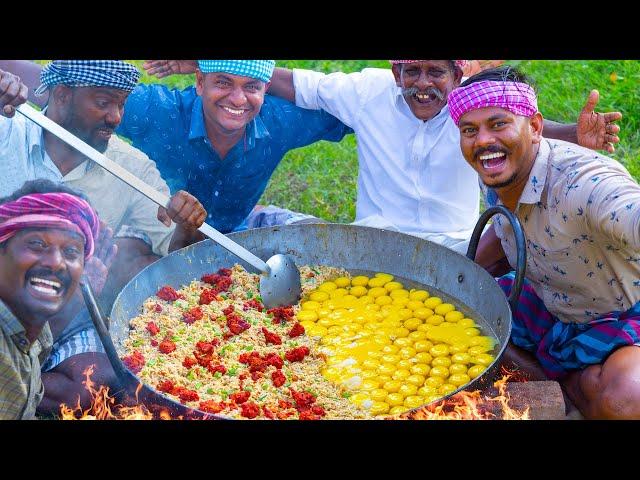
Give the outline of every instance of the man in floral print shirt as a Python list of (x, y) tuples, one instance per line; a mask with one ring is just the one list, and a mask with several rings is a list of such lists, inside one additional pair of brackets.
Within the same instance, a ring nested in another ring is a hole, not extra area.
[[(462, 155), (481, 177), (488, 205), (504, 205), (518, 217), (525, 231), (527, 250), (526, 280), (513, 319), (512, 343), (534, 354), (547, 377), (561, 381), (569, 397), (587, 418), (640, 418), (640, 245), (640, 187), (619, 162), (568, 142), (545, 139), (542, 135), (542, 116), (538, 110), (535, 92), (524, 75), (510, 67), (501, 67), (483, 72), (470, 78), (449, 95), (450, 114), (460, 130)], [(478, 259), (487, 266), (504, 254), (513, 267), (516, 263), (515, 241), (511, 225), (501, 216), (496, 216), (492, 227), (483, 237)], [(506, 294), (510, 293), (514, 280), (513, 272), (497, 280)]]

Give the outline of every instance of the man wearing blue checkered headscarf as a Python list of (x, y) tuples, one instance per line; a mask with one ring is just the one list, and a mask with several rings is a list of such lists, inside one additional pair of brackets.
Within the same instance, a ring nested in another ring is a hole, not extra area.
[(198, 60), (198, 66), (200, 71), (205, 74), (217, 72), (222, 72), (234, 75), (249, 77), (259, 80), (266, 83), (270, 81), (275, 65), (275, 60)]
[(130, 64), (119, 60), (56, 60), (46, 65), (41, 72), (40, 78), (42, 83), (34, 94), (41, 95), (45, 90), (54, 85), (61, 84), (71, 87), (107, 87), (131, 92), (137, 84), (140, 74), (137, 68)]

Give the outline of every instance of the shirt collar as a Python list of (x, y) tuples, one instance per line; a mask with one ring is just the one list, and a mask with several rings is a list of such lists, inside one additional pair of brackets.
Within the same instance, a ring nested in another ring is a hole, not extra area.
[[(192, 107), (192, 111), (189, 134), (189, 140), (200, 138), (207, 138), (202, 101), (201, 97), (197, 96)], [(251, 150), (255, 145), (255, 140), (271, 136), (259, 114), (247, 125), (246, 148)]]
[(22, 333), (27, 333), (24, 327), (13, 313), (5, 303), (0, 299), (0, 328), (4, 331), (6, 335), (10, 336)]
[[(40, 149), (43, 162), (47, 155), (44, 143), (44, 129), (34, 122), (28, 121), (31, 125), (33, 135), (29, 135), (29, 151), (33, 152), (34, 147)], [(98, 166), (95, 162), (87, 159), (67, 175), (76, 172), (69, 178), (65, 177), (66, 180), (70, 180), (82, 177), (86, 173)], [(45, 106), (41, 112), (45, 116), (48, 106)], [(114, 133), (109, 141), (110, 143), (116, 133)], [(105, 150), (104, 154), (106, 154)]]
[(405, 110), (416, 122), (424, 123), (428, 125), (438, 125), (444, 123), (450, 116), (449, 109), (447, 104), (443, 107), (439, 113), (429, 120), (425, 122), (419, 119), (414, 115), (409, 106), (402, 93), (402, 88), (395, 85), (395, 100), (398, 107)]
[(542, 139), (540, 143), (536, 158), (523, 191), (518, 202), (523, 204), (536, 204), (540, 201), (542, 193), (544, 189), (547, 175), (547, 170), (548, 160), (550, 152), (550, 148), (546, 140)]

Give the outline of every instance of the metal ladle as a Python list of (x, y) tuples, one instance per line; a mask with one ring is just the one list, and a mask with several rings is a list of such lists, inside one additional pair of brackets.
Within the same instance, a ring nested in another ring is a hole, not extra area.
[[(291, 257), (287, 255), (279, 254), (274, 255), (265, 262), (206, 223), (204, 223), (197, 229), (218, 244), (249, 264), (261, 273), (260, 282), (260, 292), (264, 305), (268, 308), (284, 305), (291, 305), (297, 302), (301, 294), (300, 274)], [(122, 167), (105, 156), (42, 114), (25, 103), (15, 108), (18, 112), (54, 135), (83, 154), (109, 172), (160, 206), (165, 207), (169, 204), (170, 198), (154, 189)]]

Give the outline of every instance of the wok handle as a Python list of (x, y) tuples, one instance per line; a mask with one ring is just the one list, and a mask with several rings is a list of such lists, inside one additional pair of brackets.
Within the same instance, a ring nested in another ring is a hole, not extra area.
[(107, 326), (101, 311), (97, 303), (91, 286), (87, 278), (83, 276), (81, 281), (80, 286), (84, 300), (95, 327), (97, 331), (111, 365), (118, 379), (122, 385), (127, 385), (129, 378), (129, 372), (123, 364), (118, 355), (110, 335), (108, 331)]
[(526, 245), (524, 232), (518, 218), (504, 206), (498, 205), (487, 209), (480, 217), (473, 231), (466, 256), (473, 261), (475, 261), (476, 252), (482, 232), (486, 224), (491, 217), (497, 214), (502, 214), (508, 219), (513, 229), (516, 242), (517, 262), (516, 267), (515, 282), (508, 300), (511, 308), (512, 313), (515, 312), (523, 284), (526, 268)]

